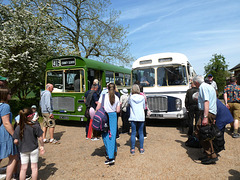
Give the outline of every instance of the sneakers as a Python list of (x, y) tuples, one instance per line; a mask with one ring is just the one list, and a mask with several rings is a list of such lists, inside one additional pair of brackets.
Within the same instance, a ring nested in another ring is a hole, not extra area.
[(211, 159), (213, 158), (208, 158), (201, 161), (201, 164), (207, 165), (212, 164), (216, 164), (216, 161), (218, 161), (218, 158), (217, 157), (215, 158)]
[(50, 139), (49, 143), (54, 144), (60, 144), (60, 142), (58, 140), (54, 139)]
[(29, 180), (33, 177), (30, 175), (26, 175), (26, 179), (24, 180)]
[(101, 140), (99, 138), (95, 137), (96, 138), (91, 138), (92, 142), (93, 141)]
[(238, 133), (233, 133), (232, 137), (235, 138), (240, 138), (240, 134)]
[(208, 159), (208, 157), (206, 156), (205, 156), (198, 158), (199, 161), (203, 161)]
[(115, 161), (114, 159), (110, 160), (105, 161), (105, 164), (108, 165), (112, 165), (116, 162)]
[(6, 174), (0, 174), (0, 180), (5, 180), (6, 176)]
[(43, 139), (44, 144), (45, 143), (49, 143), (49, 140), (47, 139)]

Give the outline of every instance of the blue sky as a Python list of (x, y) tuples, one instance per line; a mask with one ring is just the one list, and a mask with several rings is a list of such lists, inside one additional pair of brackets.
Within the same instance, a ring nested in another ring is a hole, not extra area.
[(146, 55), (164, 52), (176, 52), (185, 54), (194, 68), (197, 74), (204, 75), (204, 66), (207, 65), (213, 54), (221, 54), (225, 57), (230, 69), (240, 63), (240, 0), (158, 0), (112, 0), (111, 8), (122, 11), (119, 20), (121, 25), (129, 26), (127, 39), (131, 44), (131, 53), (135, 59)]

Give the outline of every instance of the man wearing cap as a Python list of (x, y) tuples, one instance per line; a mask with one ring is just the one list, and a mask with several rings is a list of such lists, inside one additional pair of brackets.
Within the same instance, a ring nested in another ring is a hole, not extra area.
[(0, 76), (0, 88), (4, 88), (7, 87), (7, 78), (2, 76)]
[(123, 126), (122, 127), (122, 133), (129, 133), (130, 129), (129, 121), (128, 120), (129, 116), (127, 112), (128, 101), (129, 99), (128, 91), (125, 87), (124, 89), (120, 90), (121, 94), (122, 94), (120, 98), (121, 114)]
[(230, 111), (232, 115), (234, 118), (234, 123), (230, 126), (234, 128), (232, 137), (235, 138), (239, 138), (240, 136), (240, 135), (238, 132), (239, 123), (240, 117), (240, 87), (238, 84), (237, 86), (237, 81), (235, 77), (231, 77), (230, 80), (230, 84), (226, 86), (225, 85), (224, 92), (224, 101), (226, 106)]
[(210, 84), (216, 91), (217, 93), (218, 88), (216, 83), (213, 79), (213, 75), (211, 74), (208, 75), (208, 81), (209, 79), (208, 84)]

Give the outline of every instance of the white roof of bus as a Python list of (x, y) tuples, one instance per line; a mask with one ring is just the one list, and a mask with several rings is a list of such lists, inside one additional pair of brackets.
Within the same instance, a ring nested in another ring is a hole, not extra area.
[[(171, 64), (186, 64), (188, 60), (188, 59), (184, 54), (178, 53), (173, 53), (167, 52), (169, 53), (163, 53), (153, 54), (141, 57), (134, 62), (132, 66), (132, 69), (134, 69), (138, 67), (146, 67), (159, 65), (158, 60), (158, 59), (165, 58), (172, 58), (172, 61), (168, 62), (164, 62), (160, 64), (166, 64), (164, 65)], [(149, 63), (140, 65), (139, 61), (143, 61), (144, 60), (152, 60), (152, 62), (150, 65)]]

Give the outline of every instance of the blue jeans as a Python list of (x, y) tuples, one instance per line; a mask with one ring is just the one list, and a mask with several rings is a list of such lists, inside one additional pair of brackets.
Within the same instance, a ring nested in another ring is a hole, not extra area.
[(135, 149), (135, 144), (136, 130), (138, 130), (140, 145), (140, 149), (143, 149), (144, 137), (143, 132), (144, 122), (141, 122), (131, 121), (131, 126), (132, 130), (131, 137), (131, 149)]

